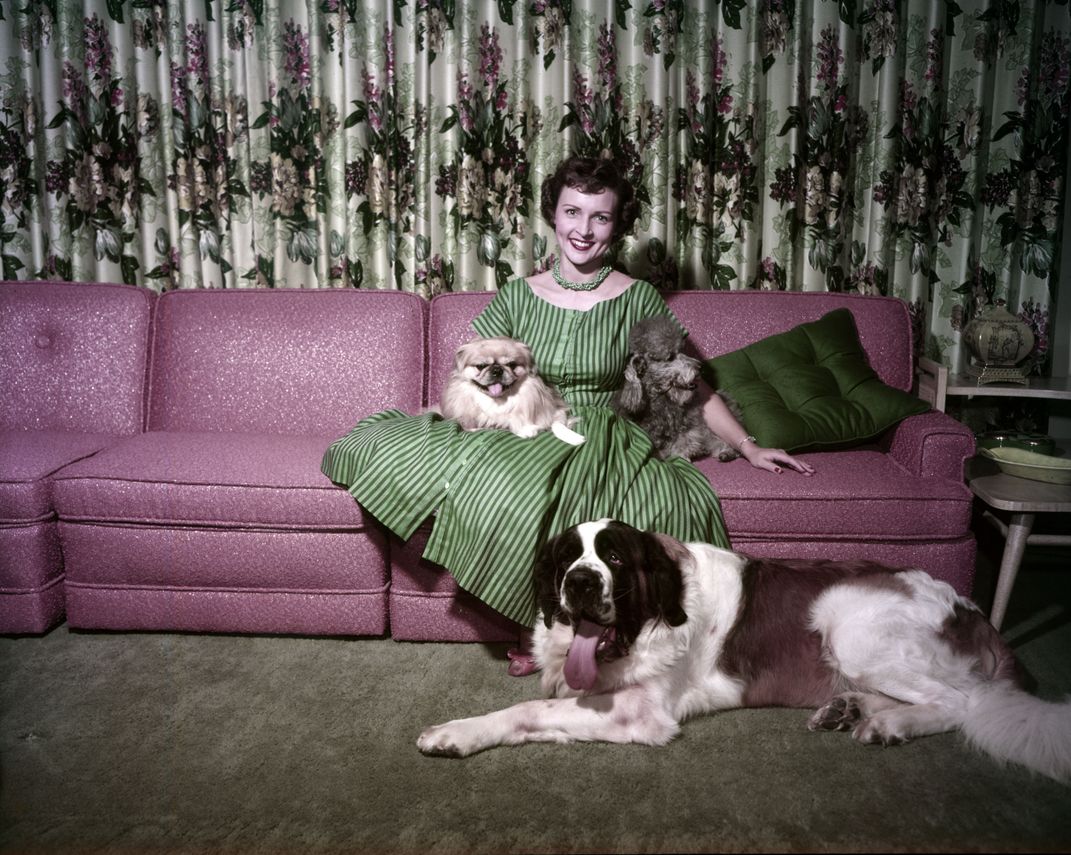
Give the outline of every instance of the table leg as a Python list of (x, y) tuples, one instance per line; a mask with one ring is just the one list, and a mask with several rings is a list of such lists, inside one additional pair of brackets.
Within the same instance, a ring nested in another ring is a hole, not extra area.
[(991, 624), (999, 630), (1005, 615), (1011, 592), (1035, 518), (1034, 513), (1014, 513), (1011, 517), (1006, 537), (1006, 541), (1001, 561), (990, 619)]

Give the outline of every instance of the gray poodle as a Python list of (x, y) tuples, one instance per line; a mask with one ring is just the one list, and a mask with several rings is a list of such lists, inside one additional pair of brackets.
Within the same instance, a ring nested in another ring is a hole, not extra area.
[[(711, 431), (704, 420), (696, 394), (701, 362), (681, 352), (684, 335), (670, 318), (663, 316), (644, 318), (635, 324), (629, 334), (629, 356), (624, 375), (624, 385), (614, 396), (611, 405), (616, 413), (633, 421), (646, 431), (660, 457), (666, 459), (674, 455), (692, 459), (712, 454), (724, 463), (739, 456), (738, 451)], [(734, 415), (740, 421), (740, 409), (728, 395), (718, 392)]]

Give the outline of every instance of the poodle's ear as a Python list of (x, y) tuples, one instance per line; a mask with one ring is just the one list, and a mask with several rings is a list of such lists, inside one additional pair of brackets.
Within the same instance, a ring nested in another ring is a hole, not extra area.
[(644, 400), (642, 383), (640, 379), (646, 367), (646, 360), (641, 355), (632, 355), (629, 359), (624, 372), (624, 384), (618, 396), (618, 402), (624, 411), (630, 413), (637, 413), (643, 408)]

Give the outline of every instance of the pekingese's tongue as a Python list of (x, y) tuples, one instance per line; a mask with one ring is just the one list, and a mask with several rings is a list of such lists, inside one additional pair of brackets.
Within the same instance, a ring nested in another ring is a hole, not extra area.
[(484, 388), (491, 397), (498, 397), (502, 395), (505, 390), (505, 386), (501, 383), (494, 383)]
[(573, 640), (569, 649), (564, 667), (564, 674), (567, 684), (574, 690), (590, 690), (596, 682), (598, 666), (596, 657), (600, 640), (613, 629), (582, 618), (578, 623)]

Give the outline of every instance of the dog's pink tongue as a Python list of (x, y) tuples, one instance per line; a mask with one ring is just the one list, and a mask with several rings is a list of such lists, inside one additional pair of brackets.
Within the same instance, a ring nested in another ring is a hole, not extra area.
[(597, 676), (597, 665), (596, 656), (598, 645), (607, 627), (582, 618), (576, 629), (575, 635), (569, 649), (564, 667), (564, 673), (567, 684), (574, 690), (589, 690), (594, 686)]
[(495, 383), (486, 387), (488, 394), (492, 397), (497, 397), (501, 396), (504, 390), (504, 386), (500, 383)]

